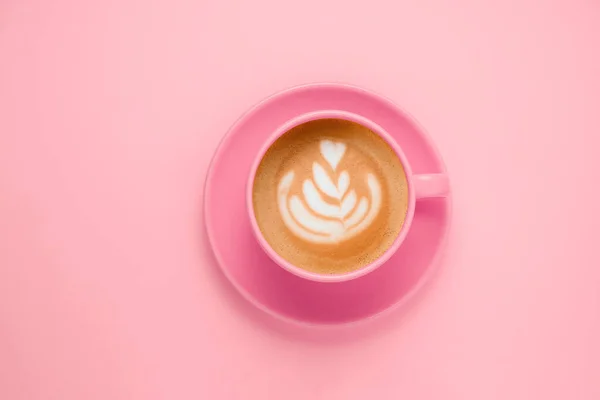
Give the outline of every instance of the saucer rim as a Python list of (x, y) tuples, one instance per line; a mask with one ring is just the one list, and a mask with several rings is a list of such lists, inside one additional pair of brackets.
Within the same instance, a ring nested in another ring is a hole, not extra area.
[[(366, 324), (382, 318), (400, 308), (407, 305), (424, 287), (440, 269), (441, 259), (446, 248), (453, 216), (452, 209), (452, 184), (445, 199), (446, 217), (442, 236), (435, 254), (425, 272), (405, 295), (401, 299), (377, 312), (364, 317), (346, 321), (336, 322), (313, 322), (294, 318), (275, 311), (258, 300), (237, 282), (231, 275), (227, 268), (223, 267), (224, 263), (215, 246), (216, 240), (211, 232), (208, 221), (211, 219), (209, 193), (211, 189), (209, 183), (213, 181), (214, 165), (226, 147), (227, 141), (231, 139), (234, 132), (264, 106), (277, 98), (305, 90), (316, 89), (337, 89), (353, 91), (369, 97), (374, 97), (401, 113), (419, 132), (437, 160), (441, 171), (450, 179), (445, 162), (427, 130), (415, 119), (413, 115), (387, 97), (372, 90), (363, 88), (349, 83), (331, 82), (316, 82), (297, 85), (275, 92), (256, 103), (235, 120), (218, 143), (209, 164), (204, 184), (203, 201), (203, 207), (204, 227), (211, 250), (220, 270), (242, 297), (257, 308), (273, 318), (282, 322), (301, 327), (315, 329), (335, 329), (353, 327)], [(304, 279), (297, 276), (296, 279)]]

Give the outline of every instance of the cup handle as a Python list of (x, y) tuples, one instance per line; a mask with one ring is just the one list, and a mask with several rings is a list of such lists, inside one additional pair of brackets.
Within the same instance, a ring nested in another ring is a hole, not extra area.
[(436, 174), (417, 174), (412, 176), (412, 177), (416, 200), (425, 198), (446, 197), (449, 193), (449, 180), (447, 174), (440, 173)]

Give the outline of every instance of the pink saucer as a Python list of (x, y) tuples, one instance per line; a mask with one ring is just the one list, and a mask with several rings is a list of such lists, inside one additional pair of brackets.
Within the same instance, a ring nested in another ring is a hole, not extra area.
[(340, 324), (353, 322), (378, 315), (405, 302), (417, 291), (431, 274), (442, 249), (449, 227), (451, 198), (428, 199), (417, 204), (413, 224), (403, 245), (387, 263), (374, 272), (355, 280), (339, 283), (321, 283), (302, 279), (286, 271), (274, 263), (263, 251), (252, 234), (249, 220), (245, 206), (245, 189), (248, 173), (255, 156), (271, 132), (285, 121), (297, 115), (322, 109), (335, 109), (357, 113), (376, 121), (396, 139), (404, 151), (415, 173), (428, 173), (445, 172), (445, 167), (437, 151), (423, 130), (407, 115), (387, 99), (360, 88), (339, 84), (310, 84), (289, 89), (269, 97), (257, 105), (236, 122), (220, 144), (211, 163), (206, 181), (204, 211), (208, 238), (218, 263), (226, 276), (245, 298), (267, 313), (288, 321), (319, 325)]

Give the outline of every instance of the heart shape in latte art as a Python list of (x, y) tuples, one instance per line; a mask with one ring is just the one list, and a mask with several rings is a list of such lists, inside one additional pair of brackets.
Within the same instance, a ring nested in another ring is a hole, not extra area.
[(352, 176), (345, 170), (338, 173), (337, 169), (346, 152), (346, 143), (327, 140), (321, 140), (318, 145), (321, 155), (333, 172), (333, 177), (322, 164), (315, 160), (312, 164), (312, 176), (302, 182), (302, 189), (300, 193), (290, 195), (290, 190), (294, 181), (295, 175), (293, 170), (285, 173), (279, 182), (277, 191), (279, 212), (287, 228), (296, 236), (306, 241), (318, 244), (336, 244), (351, 238), (362, 232), (370, 226), (380, 211), (382, 200), (381, 185), (375, 175), (368, 173), (357, 179), (364, 178), (370, 195), (358, 197), (356, 190), (351, 188)]

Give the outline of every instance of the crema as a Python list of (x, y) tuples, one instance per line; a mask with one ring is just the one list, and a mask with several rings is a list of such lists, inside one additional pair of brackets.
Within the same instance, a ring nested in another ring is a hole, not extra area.
[(252, 187), (253, 206), (258, 226), (266, 240), (275, 252), (292, 264), (311, 272), (333, 274), (351, 272), (365, 266), (379, 258), (393, 243), (402, 229), (408, 207), (408, 186), (405, 171), (397, 155), (383, 138), (362, 125), (341, 119), (323, 119), (305, 123), (288, 131), (272, 144), (260, 162)]

